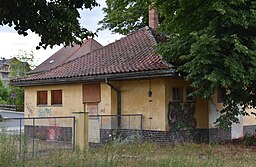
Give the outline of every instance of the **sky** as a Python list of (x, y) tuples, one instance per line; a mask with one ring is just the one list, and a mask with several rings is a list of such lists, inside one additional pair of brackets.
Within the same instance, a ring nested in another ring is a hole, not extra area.
[[(18, 54), (20, 50), (25, 51), (29, 53), (33, 51), (35, 55), (35, 62), (37, 66), (57, 51), (64, 46), (54, 46), (53, 49), (47, 48), (46, 50), (42, 48), (38, 50), (36, 50), (36, 46), (37, 46), (40, 40), (39, 36), (35, 33), (29, 32), (29, 35), (25, 37), (21, 35), (17, 35), (19, 34), (11, 27), (5, 26), (0, 26), (0, 58), (3, 57), (7, 59), (13, 57)], [(98, 27), (99, 29), (98, 21), (99, 21), (104, 18), (103, 17), (102, 7), (106, 6), (105, 1), (103, 0), (97, 0), (98, 3), (100, 3), (100, 7), (96, 7), (91, 10), (86, 10), (80, 11), (81, 16), (80, 23), (82, 26), (93, 32), (95, 32)], [(106, 30), (97, 33), (98, 37), (93, 38), (100, 43), (105, 46), (109, 43), (113, 42), (116, 40), (121, 38), (121, 35), (117, 34), (112, 34), (110, 31)]]

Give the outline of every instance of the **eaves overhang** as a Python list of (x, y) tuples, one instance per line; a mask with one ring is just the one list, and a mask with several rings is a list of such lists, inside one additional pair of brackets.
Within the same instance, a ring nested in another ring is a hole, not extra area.
[(88, 82), (105, 82), (105, 79), (108, 79), (110, 81), (118, 81), (125, 80), (142, 79), (152, 78), (163, 77), (171, 77), (176, 78), (177, 76), (175, 72), (175, 69), (166, 69), (162, 70), (153, 70), (147, 71), (133, 72), (125, 73), (107, 74), (88, 76), (67, 77), (60, 78), (56, 77), (57, 78), (41, 79), (33, 80), (29, 80), (11, 81), (10, 84), (14, 86), (19, 86), (23, 87), (32, 86), (53, 85), (60, 84), (83, 83)]

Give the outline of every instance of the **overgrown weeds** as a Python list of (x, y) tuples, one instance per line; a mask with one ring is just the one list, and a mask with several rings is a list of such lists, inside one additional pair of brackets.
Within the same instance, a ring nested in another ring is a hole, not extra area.
[[(133, 143), (123, 142), (118, 140), (103, 146), (95, 148), (89, 148), (82, 150), (76, 148), (74, 152), (61, 151), (42, 157), (37, 156), (33, 159), (23, 159), (18, 156), (18, 148), (15, 141), (15, 138), (11, 139), (6, 133), (0, 133), (0, 166), (19, 166), (28, 167), (32, 166), (41, 167), (78, 167), (82, 166), (109, 167), (116, 167), (123, 166), (127, 167), (131, 166), (138, 167), (136, 166), (149, 167), (159, 166), (188, 167), (196, 167), (200, 166), (205, 167), (218, 166), (222, 167), (251, 166), (255, 166), (256, 156), (256, 151), (249, 147), (241, 145), (235, 145), (227, 144), (223, 145), (217, 144), (213, 145), (201, 144), (186, 143), (174, 145), (169, 144), (145, 143)], [(26, 147), (26, 145), (22, 146)]]

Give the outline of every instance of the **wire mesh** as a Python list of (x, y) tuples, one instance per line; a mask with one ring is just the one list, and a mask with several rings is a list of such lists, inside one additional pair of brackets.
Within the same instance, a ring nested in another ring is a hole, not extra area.
[(73, 150), (75, 145), (75, 117), (36, 117), (34, 118), (7, 118), (3, 119), (0, 123), (0, 135), (1, 139), (15, 147), (17, 155), (21, 158), (25, 158), (30, 157), (46, 155), (59, 151), (68, 150)]
[(142, 139), (142, 115), (140, 114), (135, 114), (131, 115), (89, 115), (89, 129), (88, 127), (89, 134), (88, 138), (90, 143), (101, 144), (110, 143), (108, 142), (115, 141), (136, 142), (140, 142)]

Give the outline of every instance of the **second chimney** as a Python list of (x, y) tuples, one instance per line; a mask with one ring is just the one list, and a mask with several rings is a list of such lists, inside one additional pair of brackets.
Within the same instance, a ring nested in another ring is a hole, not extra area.
[(158, 25), (158, 15), (154, 7), (153, 7), (149, 5), (149, 10), (148, 8), (149, 12), (149, 27), (150, 27), (155, 30), (157, 29)]

